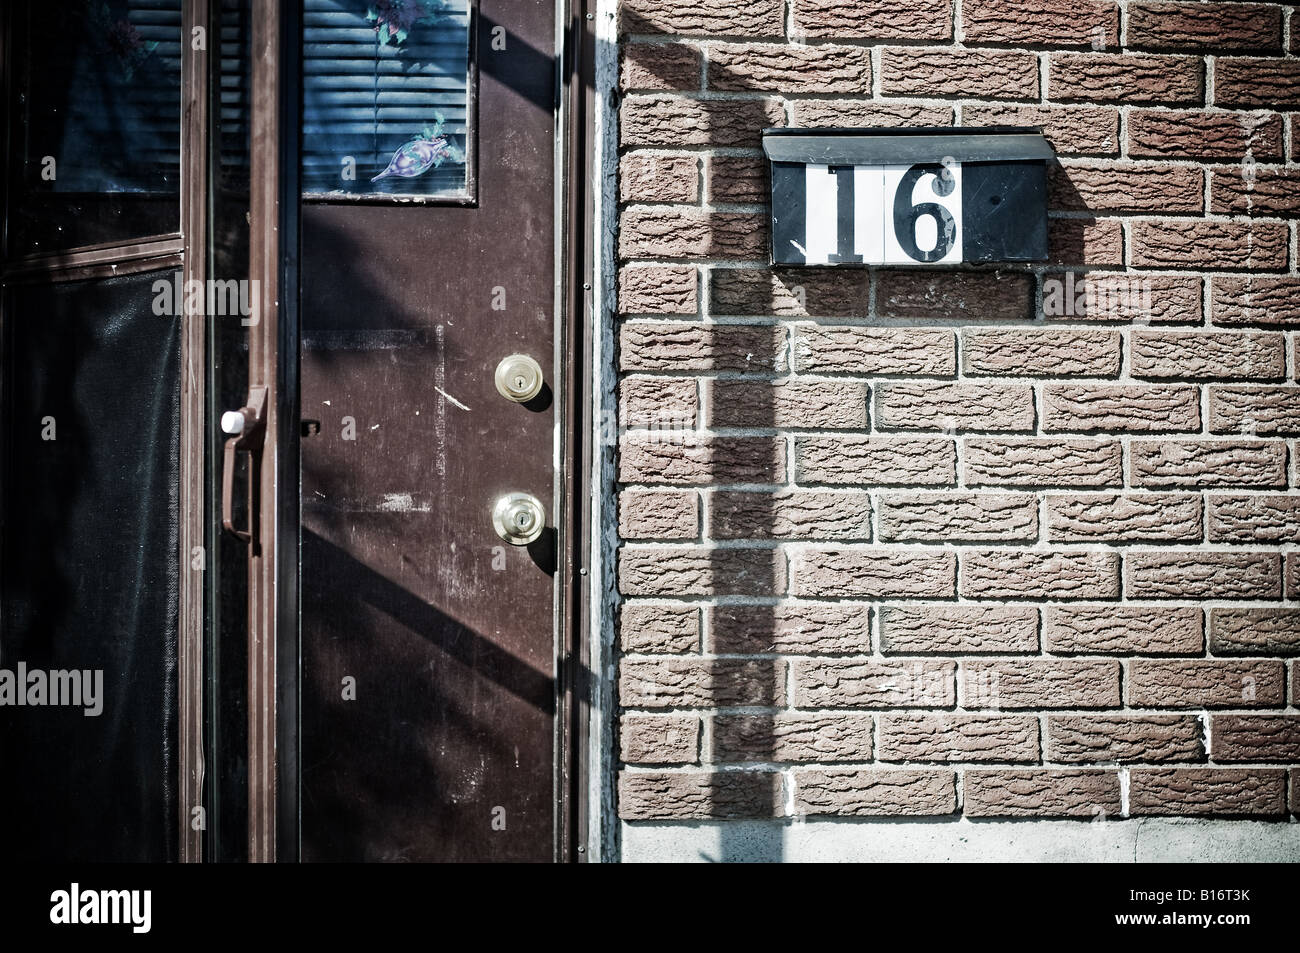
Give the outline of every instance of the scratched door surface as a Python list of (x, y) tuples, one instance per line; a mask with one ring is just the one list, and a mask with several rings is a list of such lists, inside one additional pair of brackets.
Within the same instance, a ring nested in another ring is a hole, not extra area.
[[(490, 517), (497, 497), (515, 490), (531, 493), (546, 505), (548, 527), (555, 526), (555, 408), (548, 391), (528, 405), (509, 402), (494, 388), (494, 368), (509, 353), (531, 354), (555, 381), (553, 195), (554, 4), (545, 0), (486, 0), (469, 6), (473, 68), (464, 91), (450, 84), (443, 106), (419, 134), (452, 157), (421, 174), (380, 176), (365, 157), (332, 155), (312, 133), (312, 55), (332, 55), (338, 43), (314, 45), (310, 3), (304, 52), (309, 109), (304, 132), (305, 184), (353, 158), (355, 173), (340, 189), (422, 193), (418, 205), (388, 195), (306, 198), (302, 219), (302, 412), (306, 420), (302, 448), (302, 853), (304, 860), (550, 860), (553, 855), (555, 656), (552, 530), (529, 547), (512, 547), (497, 537)], [(418, 23), (397, 43), (395, 23), (382, 52), (408, 77), (436, 54), (405, 56), (404, 43), (421, 43)], [(381, 88), (376, 122), (402, 121), (405, 92), (396, 91), (386, 112)], [(345, 103), (341, 119), (321, 126), (331, 134), (348, 128)], [(347, 82), (321, 83), (324, 96)], [(438, 189), (464, 194), (441, 202)]]

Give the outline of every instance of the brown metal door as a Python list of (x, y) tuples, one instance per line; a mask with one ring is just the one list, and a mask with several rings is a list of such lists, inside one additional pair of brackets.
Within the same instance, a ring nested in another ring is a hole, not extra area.
[[(552, 0), (485, 0), (469, 7), (472, 61), (463, 114), (437, 119), (466, 171), (460, 196), (421, 195), (409, 200), (369, 192), (313, 195), (307, 180), (301, 227), (301, 475), (301, 855), (304, 860), (551, 860), (556, 854), (556, 618), (557, 402), (555, 221), (556, 5)], [(547, 529), (536, 543), (517, 547), (497, 537), (491, 514), (498, 498), (513, 491), (531, 494), (544, 504)], [(542, 367), (548, 387), (526, 404), (498, 394), (493, 375), (501, 358), (529, 354)], [(312, 27), (309, 3), (304, 75), (311, 84)], [(314, 145), (309, 116), (303, 152), (310, 162)], [(350, 183), (372, 178), (364, 160)], [(398, 69), (418, 69), (417, 55)]]

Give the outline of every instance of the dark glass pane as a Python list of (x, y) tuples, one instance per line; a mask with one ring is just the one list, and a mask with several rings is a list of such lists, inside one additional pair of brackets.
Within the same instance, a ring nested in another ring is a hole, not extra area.
[(181, 0), (32, 0), (15, 5), (12, 46), (15, 62), (12, 109), (13, 182), (8, 255), (17, 256), (176, 232), (179, 226), (179, 192)]
[(153, 280), (171, 275), (144, 274), (63, 284), (20, 287), (9, 292), (6, 311), (0, 554), (0, 666), (4, 671), (81, 672), (83, 687), (101, 673), (100, 714), (88, 716), (86, 706), (0, 706), (0, 763), (9, 782), (0, 786), (0, 834), (6, 859), (158, 861), (175, 858), (177, 821), (175, 752), (177, 743), (178, 515), (180, 321), (153, 313)]

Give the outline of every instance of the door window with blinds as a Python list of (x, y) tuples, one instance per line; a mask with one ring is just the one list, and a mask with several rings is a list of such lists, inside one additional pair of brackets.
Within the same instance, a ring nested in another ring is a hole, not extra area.
[(474, 63), (473, 28), (475, 0), (306, 0), (304, 8), (302, 186), (305, 197), (321, 200), (375, 199), (390, 196), (415, 200), (465, 202), (474, 199), (473, 154)]

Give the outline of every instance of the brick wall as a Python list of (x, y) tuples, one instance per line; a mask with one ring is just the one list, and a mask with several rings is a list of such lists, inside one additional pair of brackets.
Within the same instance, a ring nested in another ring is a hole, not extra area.
[[(621, 10), (619, 363), (620, 815), (625, 819), (878, 815), (1056, 816), (1183, 815), (1281, 818), (1300, 809), (1300, 549), (1300, 335), (1296, 216), (1300, 213), (1300, 66), (1293, 9), (1266, 3), (961, 0), (910, 4), (867, 0), (623, 0)], [(758, 130), (774, 125), (983, 125), (1040, 124), (1061, 158), (1051, 177), (1051, 261), (1035, 267), (781, 271), (767, 267), (765, 184)]]

